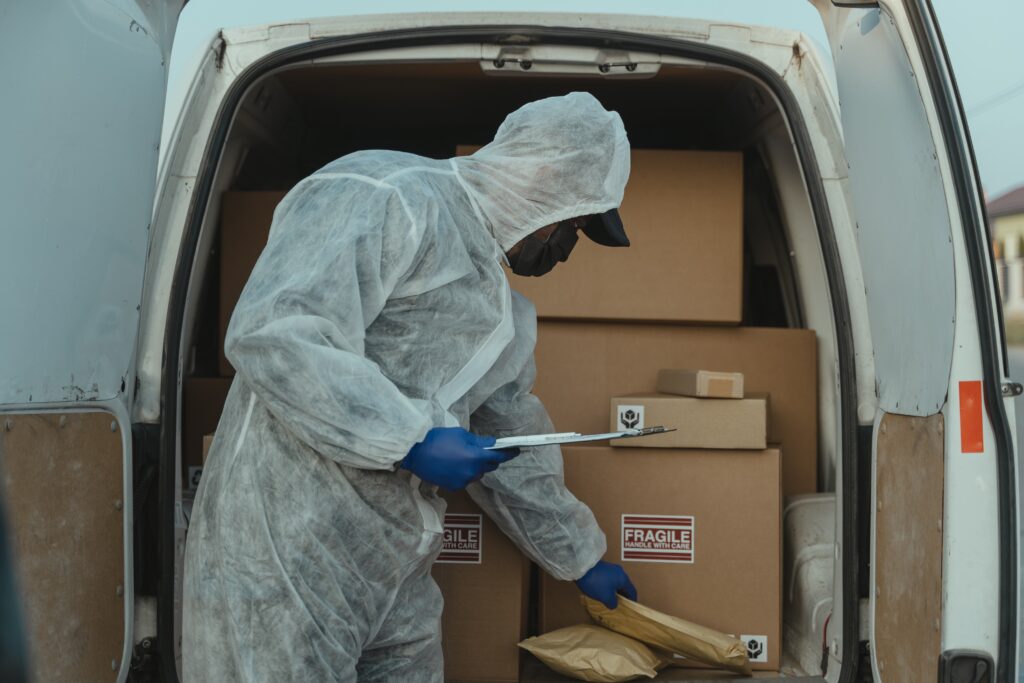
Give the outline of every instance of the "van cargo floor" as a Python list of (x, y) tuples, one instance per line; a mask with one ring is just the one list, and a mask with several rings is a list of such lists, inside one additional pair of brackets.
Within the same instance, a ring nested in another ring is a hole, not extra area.
[[(669, 668), (661, 672), (653, 681), (660, 682), (715, 683), (720, 681), (739, 680), (784, 680), (788, 683), (823, 683), (824, 679), (820, 677), (785, 677), (776, 672), (758, 671), (751, 678), (727, 672), (704, 670)], [(531, 656), (522, 657), (520, 683), (571, 683), (574, 679), (555, 673)]]

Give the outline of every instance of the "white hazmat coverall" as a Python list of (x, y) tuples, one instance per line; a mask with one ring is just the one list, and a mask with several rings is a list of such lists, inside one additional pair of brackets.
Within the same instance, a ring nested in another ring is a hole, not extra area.
[[(297, 184), (275, 210), (269, 240), (237, 304), (226, 337), (226, 354), (237, 370), (197, 493), (186, 548), (182, 646), (185, 681), (442, 681), (440, 618), (443, 600), (429, 570), (442, 545), (443, 498), (398, 464), (432, 427), (461, 426), (483, 435), (503, 436), (554, 431), (533, 389), (536, 316), (529, 301), (511, 292), (501, 264), (504, 252), (536, 229), (571, 217), (602, 213), (620, 205), (629, 171), (629, 146), (621, 119), (584, 92), (529, 103), (507, 117), (492, 142), (471, 156), (439, 161), (394, 151), (361, 151), (338, 159)], [(607, 544), (591, 512), (564, 487), (560, 450), (551, 446), (529, 449), (468, 487), (470, 495), (529, 557), (557, 579), (576, 580), (601, 559)]]

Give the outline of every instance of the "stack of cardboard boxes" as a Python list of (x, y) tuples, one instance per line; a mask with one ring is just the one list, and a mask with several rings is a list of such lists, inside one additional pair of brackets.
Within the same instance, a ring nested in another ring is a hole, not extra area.
[[(817, 414), (816, 339), (810, 330), (740, 327), (743, 300), (742, 155), (735, 152), (636, 150), (621, 213), (633, 246), (609, 250), (581, 237), (571, 259), (541, 279), (510, 276), (511, 285), (536, 303), (539, 317), (536, 394), (543, 400), (558, 430), (590, 433), (635, 424), (675, 426), (676, 432), (608, 445), (563, 448), (567, 486), (592, 508), (608, 539), (607, 560), (622, 563), (639, 590), (642, 603), (746, 639), (754, 669), (777, 670), (780, 652), (780, 520), (782, 496), (816, 491)], [(464, 494), (450, 496), (444, 550), (433, 572), (445, 596), (444, 643), (448, 681), (514, 682), (519, 678), (518, 642), (525, 634), (530, 591), (528, 565), (516, 548)], [(266, 239), (274, 209), (283, 192), (227, 192), (222, 199), (219, 303), (221, 345), (232, 310)], [(222, 354), (219, 378), (191, 378), (185, 384), (185, 460), (201, 465), (202, 439), (215, 427), (233, 371)], [(537, 606), (540, 633), (586, 620), (574, 585), (542, 578)], [(723, 371), (727, 374), (662, 372), (682, 368)]]
[[(678, 428), (675, 432), (597, 446), (564, 447), (566, 485), (593, 510), (608, 539), (607, 560), (623, 564), (645, 605), (744, 638), (755, 670), (778, 670), (781, 647), (781, 511), (783, 495), (816, 491), (817, 414), (816, 339), (811, 330), (740, 328), (743, 305), (742, 160), (740, 153), (636, 150), (621, 214), (633, 246), (610, 250), (581, 239), (571, 259), (541, 279), (511, 278), (513, 286), (536, 302), (539, 319), (536, 394), (544, 401), (558, 431), (594, 432), (660, 424)], [(542, 578), (539, 609), (541, 633), (587, 620), (574, 585)]]

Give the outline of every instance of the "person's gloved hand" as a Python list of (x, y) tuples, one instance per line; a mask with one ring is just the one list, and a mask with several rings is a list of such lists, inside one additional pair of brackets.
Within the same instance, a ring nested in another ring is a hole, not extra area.
[(589, 570), (586, 574), (575, 582), (578, 588), (587, 596), (602, 603), (610, 609), (616, 609), (618, 602), (617, 597), (618, 593), (634, 601), (637, 601), (637, 591), (623, 568), (617, 564), (601, 561)]
[(495, 443), (495, 438), (475, 435), (461, 428), (432, 428), (422, 441), (413, 446), (400, 464), (423, 480), (451, 491), (461, 490), (487, 473), (519, 454), (519, 449), (485, 450)]

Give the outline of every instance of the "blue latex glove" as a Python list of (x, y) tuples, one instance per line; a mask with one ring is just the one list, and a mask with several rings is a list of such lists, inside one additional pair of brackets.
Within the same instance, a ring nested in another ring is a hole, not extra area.
[(616, 609), (618, 602), (616, 595), (620, 594), (633, 601), (637, 601), (637, 591), (623, 568), (619, 565), (603, 561), (599, 561), (596, 565), (589, 570), (586, 574), (575, 582), (578, 588), (587, 596), (602, 603), (610, 609)]
[(411, 471), (423, 480), (451, 491), (461, 490), (471, 483), (480, 479), (483, 475), (496, 469), (501, 464), (518, 455), (520, 449), (485, 450), (495, 443), (495, 438), (475, 435), (461, 428), (434, 428), (429, 431), (422, 442), (416, 443), (402, 461), (401, 466)]

